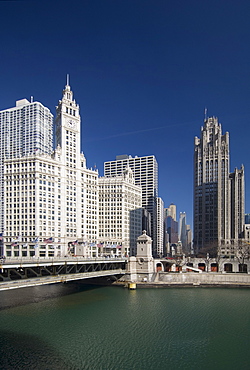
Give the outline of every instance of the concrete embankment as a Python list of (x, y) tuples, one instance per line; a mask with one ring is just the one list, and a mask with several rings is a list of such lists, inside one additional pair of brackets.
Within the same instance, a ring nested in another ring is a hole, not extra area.
[(170, 273), (158, 272), (151, 281), (145, 281), (145, 279), (136, 281), (137, 288), (146, 288), (153, 287), (157, 288), (172, 287), (250, 287), (250, 274), (238, 273), (214, 273), (210, 272), (194, 273), (189, 272), (187, 273)]

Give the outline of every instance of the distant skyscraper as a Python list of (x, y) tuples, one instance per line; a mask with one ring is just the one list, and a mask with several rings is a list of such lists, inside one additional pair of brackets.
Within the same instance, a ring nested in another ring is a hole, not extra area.
[(164, 204), (162, 198), (158, 197), (157, 198), (157, 256), (161, 257), (164, 253), (164, 219), (163, 214)]
[(171, 203), (169, 207), (167, 208), (165, 208), (165, 216), (171, 216), (174, 221), (178, 220), (176, 218), (176, 205), (172, 203)]
[(184, 212), (180, 212), (179, 223), (179, 241), (181, 241), (182, 245), (183, 252), (187, 252), (187, 235), (186, 218), (186, 213)]
[(53, 116), (48, 108), (44, 107), (40, 102), (30, 102), (26, 99), (16, 101), (15, 107), (0, 111), (0, 232), (3, 232), (4, 218), (4, 206), (3, 201), (4, 197), (3, 190), (4, 188), (3, 179), (4, 159), (13, 159), (35, 154), (51, 154), (53, 149)]
[(153, 155), (149, 156), (139, 157), (134, 157), (126, 155), (117, 156), (115, 161), (104, 162), (104, 176), (111, 177), (121, 175), (128, 165), (132, 170), (135, 180), (135, 184), (141, 186), (142, 190), (142, 207), (146, 209), (151, 215), (151, 228), (152, 234), (150, 235), (153, 239), (153, 253), (157, 255), (157, 201), (156, 199), (158, 195), (158, 165), (156, 159)]
[(170, 245), (178, 243), (179, 239), (178, 232), (178, 222), (176, 219), (176, 205), (172, 203), (171, 202), (170, 206), (164, 209), (164, 217), (165, 231), (166, 231), (168, 235), (167, 238)]
[(250, 213), (246, 214), (245, 215), (245, 224), (250, 224)]
[(152, 224), (151, 219), (151, 213), (147, 210), (144, 208), (142, 208), (142, 230), (145, 231), (146, 231), (147, 235), (152, 235), (151, 228)]
[(186, 225), (186, 229), (187, 241), (187, 250), (183, 252), (189, 254), (191, 254), (189, 253), (193, 254), (192, 241), (192, 232), (190, 226), (191, 225)]
[(244, 195), (245, 190), (244, 173), (244, 169), (243, 164), (240, 170), (235, 168), (234, 172), (229, 174), (230, 184), (231, 206), (231, 238), (236, 239), (239, 237), (242, 237), (243, 228), (245, 216), (244, 213), (245, 212), (244, 205), (245, 193)]
[(222, 128), (216, 117), (211, 117), (205, 120), (204, 125), (201, 129), (201, 138), (195, 137), (194, 152), (194, 248), (196, 252), (203, 248), (207, 248), (212, 246), (217, 247), (226, 243), (233, 238), (238, 238), (243, 230), (244, 216), (244, 168), (237, 170), (232, 174), (229, 173), (230, 164), (229, 145), (229, 133), (222, 134)]
[(169, 236), (169, 242), (170, 244), (174, 244), (178, 243), (179, 240), (178, 235), (178, 222), (174, 220), (171, 216), (167, 216), (165, 220), (166, 228), (167, 232)]

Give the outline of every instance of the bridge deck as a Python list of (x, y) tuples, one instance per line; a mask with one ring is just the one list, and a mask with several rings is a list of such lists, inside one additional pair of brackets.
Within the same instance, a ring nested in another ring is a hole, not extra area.
[(35, 278), (21, 280), (11, 281), (0, 282), (0, 291), (28, 287), (58, 283), (65, 283), (69, 281), (87, 279), (99, 277), (104, 277), (117, 275), (121, 275), (125, 273), (125, 270), (121, 269), (115, 269), (117, 270), (112, 270), (88, 272), (75, 274), (69, 274), (54, 276), (50, 276)]
[(0, 290), (5, 290), (19, 288), (27, 286), (31, 286), (55, 283), (64, 282), (74, 280), (85, 279), (112, 275), (123, 274), (125, 273), (127, 259), (121, 258), (96, 258), (92, 259), (76, 258), (68, 258), (66, 259), (50, 259), (28, 260), (11, 260), (6, 261), (0, 265)]

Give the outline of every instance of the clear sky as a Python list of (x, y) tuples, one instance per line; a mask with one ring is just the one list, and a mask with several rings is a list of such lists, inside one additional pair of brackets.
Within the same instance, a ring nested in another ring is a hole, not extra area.
[(199, 136), (204, 117), (204, 107), (208, 108), (208, 116), (217, 116), (225, 132), (230, 132), (231, 170), (244, 164), (246, 179), (246, 212), (250, 212), (250, 205), (248, 195), (250, 184), (249, 144), (250, 132), (249, 117), (250, 87), (250, 0), (87, 0), (75, 1), (0, 1), (0, 63), (1, 69), (0, 110), (15, 106), (15, 100), (32, 97), (50, 108), (53, 114), (66, 82), (66, 74), (70, 73), (70, 84), (81, 109), (82, 125), (82, 148), (87, 159), (87, 167), (97, 166), (102, 176), (104, 161), (114, 160), (116, 155), (127, 154), (134, 156), (155, 155), (159, 165), (159, 194), (167, 207), (172, 202), (177, 205), (177, 212), (186, 211), (188, 224), (192, 222), (193, 180), (193, 145), (195, 136)]

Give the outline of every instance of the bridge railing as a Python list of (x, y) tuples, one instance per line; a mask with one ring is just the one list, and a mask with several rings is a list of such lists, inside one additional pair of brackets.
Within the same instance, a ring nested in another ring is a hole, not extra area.
[(0, 264), (21, 264), (30, 263), (61, 262), (68, 262), (72, 261), (77, 262), (77, 261), (81, 262), (85, 262), (106, 261), (126, 261), (127, 257), (114, 256), (112, 257), (96, 257), (92, 258), (88, 257), (72, 256), (68, 256), (64, 257), (14, 257), (16, 258), (10, 257), (0, 259)]

